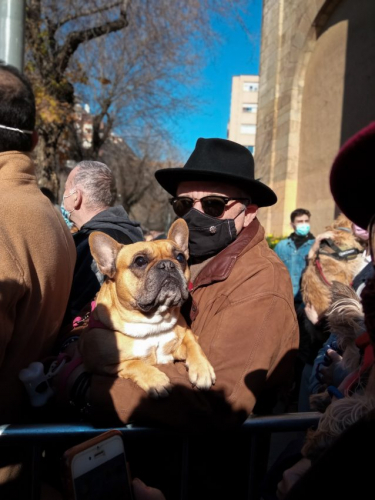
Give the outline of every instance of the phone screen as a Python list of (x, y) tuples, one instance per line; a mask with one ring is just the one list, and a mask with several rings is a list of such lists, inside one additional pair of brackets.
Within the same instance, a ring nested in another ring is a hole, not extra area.
[(125, 460), (125, 455), (121, 453), (89, 471), (79, 476), (74, 479), (75, 494), (77, 500), (131, 500), (130, 491)]

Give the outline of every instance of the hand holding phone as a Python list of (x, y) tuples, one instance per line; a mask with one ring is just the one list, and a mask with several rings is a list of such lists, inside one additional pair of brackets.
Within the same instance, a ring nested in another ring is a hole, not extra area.
[(133, 500), (130, 477), (128, 472), (121, 432), (116, 430), (111, 430), (100, 435), (81, 444), (71, 448), (64, 453), (65, 472), (70, 498), (76, 500)]
[(139, 478), (135, 478), (132, 483), (135, 500), (166, 500), (164, 495), (159, 489), (151, 487), (146, 486)]

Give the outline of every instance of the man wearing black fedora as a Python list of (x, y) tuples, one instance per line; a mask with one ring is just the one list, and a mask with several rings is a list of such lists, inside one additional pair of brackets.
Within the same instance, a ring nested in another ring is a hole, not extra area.
[[(311, 467), (308, 459), (304, 458), (291, 469), (284, 472), (283, 479), (278, 486), (278, 494), (287, 500), (326, 498), (366, 498), (373, 485), (373, 461), (370, 455), (363, 453), (363, 448), (372, 449), (375, 436), (375, 413), (369, 404), (365, 415), (361, 418), (358, 399), (356, 411), (343, 418), (343, 409), (340, 413), (343, 428), (352, 423), (322, 455), (315, 458)], [(369, 229), (371, 246), (374, 254), (375, 242), (375, 198), (372, 193), (375, 180), (374, 154), (375, 148), (375, 121), (349, 139), (341, 148), (334, 162), (330, 176), (331, 193), (340, 210), (358, 226)], [(361, 296), (367, 330), (370, 336), (373, 346), (375, 346), (375, 281), (373, 277), (367, 284)], [(145, 486), (136, 484), (136, 488), (149, 494), (147, 498), (158, 500), (162, 498), (161, 493), (154, 489), (147, 490)], [(272, 489), (268, 480), (267, 484), (268, 498)], [(341, 477), (340, 482), (331, 479)], [(325, 428), (329, 418), (326, 414)], [(231, 494), (230, 498), (239, 498)], [(342, 399), (331, 404), (339, 403)], [(360, 418), (355, 424), (353, 421)]]
[[(263, 229), (257, 218), (257, 208), (273, 205), (277, 200), (275, 193), (268, 187), (254, 178), (254, 162), (251, 153), (243, 146), (224, 139), (199, 139), (195, 149), (183, 168), (162, 169), (156, 172), (157, 181), (172, 195), (171, 203), (177, 216), (184, 218), (189, 227), (189, 246), (192, 279), (191, 298), (186, 317), (215, 370), (217, 383), (210, 390), (202, 391), (192, 387), (184, 363), (158, 365), (159, 369), (166, 373), (171, 383), (168, 397), (154, 399), (129, 380), (92, 374), (89, 393), (80, 399), (84, 410), (96, 425), (118, 425), (133, 422), (150, 425), (162, 425), (182, 429), (207, 430), (189, 441), (189, 454), (193, 457), (189, 473), (189, 498), (239, 498), (248, 485), (247, 450), (242, 435), (210, 432), (230, 428), (241, 423), (253, 412), (271, 412), (278, 389), (290, 378), (298, 342), (298, 328), (295, 314), (291, 281), (288, 271), (266, 242)], [(139, 444), (129, 457), (133, 473), (162, 488), (168, 498), (177, 498), (179, 494), (178, 477), (179, 439), (171, 437), (151, 453)]]
[(183, 362), (160, 367), (171, 379), (172, 389), (170, 396), (162, 401), (146, 398), (144, 392), (128, 380), (119, 379), (111, 380), (93, 375), (90, 394), (90, 407), (93, 415), (101, 420), (113, 414), (123, 423), (133, 420), (151, 423), (160, 422), (175, 426), (218, 425), (223, 427), (244, 421), (253, 410), (269, 412), (275, 400), (270, 397), (291, 375), (295, 352), (298, 347), (298, 328), (294, 308), (291, 281), (287, 270), (266, 242), (263, 228), (257, 218), (257, 208), (276, 204), (277, 198), (273, 191), (254, 177), (254, 160), (248, 149), (231, 141), (220, 139), (198, 139), (196, 147), (183, 168), (162, 169), (156, 172), (156, 179), (172, 196), (171, 202), (176, 215), (185, 219), (190, 229), (189, 247), (192, 274), (190, 318), (191, 326), (215, 370), (217, 378), (215, 386), (209, 391), (204, 392), (192, 389)]

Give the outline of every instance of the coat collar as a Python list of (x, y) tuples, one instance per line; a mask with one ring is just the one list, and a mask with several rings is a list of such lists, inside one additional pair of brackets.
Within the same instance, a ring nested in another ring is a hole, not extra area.
[(257, 219), (254, 219), (240, 234), (234, 242), (233, 242), (210, 261), (202, 270), (198, 275), (193, 284), (195, 289), (203, 285), (207, 285), (213, 282), (220, 281), (224, 281), (230, 274), (237, 259), (245, 249), (247, 250), (251, 248), (261, 241), (264, 237), (264, 230)]
[(12, 180), (22, 178), (31, 178), (35, 179), (35, 168), (33, 162), (30, 157), (28, 153), (13, 151), (9, 152), (4, 152), (0, 153), (0, 178), (3, 180)]

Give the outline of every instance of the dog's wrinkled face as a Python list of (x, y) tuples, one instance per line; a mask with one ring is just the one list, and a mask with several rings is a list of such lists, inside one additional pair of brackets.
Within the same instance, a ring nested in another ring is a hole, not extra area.
[(170, 228), (167, 239), (148, 242), (142, 242), (123, 246), (104, 233), (94, 232), (90, 235), (89, 240), (91, 252), (101, 272), (107, 276), (114, 285), (116, 289), (117, 298), (121, 305), (127, 309), (138, 310), (145, 314), (161, 313), (174, 306), (181, 306), (188, 296), (188, 282), (190, 275), (187, 264), (188, 254), (188, 229), (184, 220), (178, 219)]

